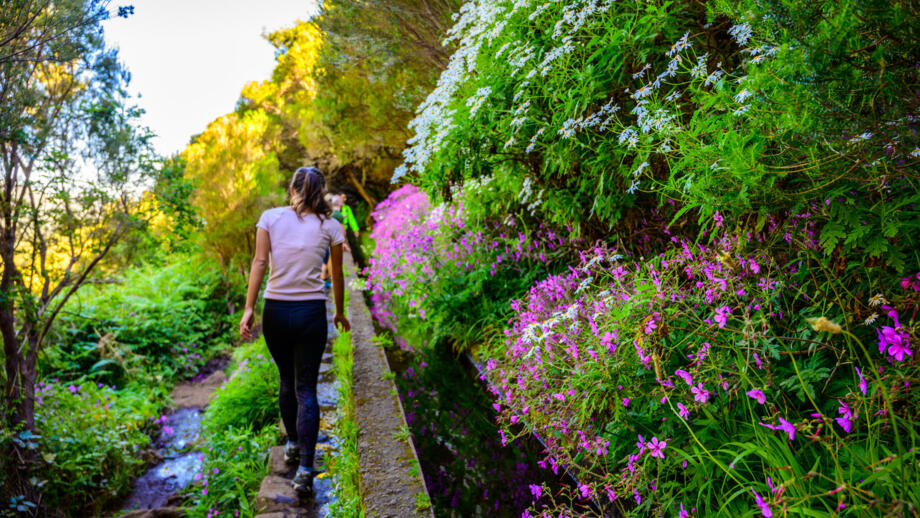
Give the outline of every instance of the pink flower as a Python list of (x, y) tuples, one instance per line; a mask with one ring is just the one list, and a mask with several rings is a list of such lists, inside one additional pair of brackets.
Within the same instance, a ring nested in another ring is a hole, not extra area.
[(879, 352), (883, 353), (887, 346), (887, 353), (898, 361), (903, 361), (905, 355), (912, 356), (912, 352), (909, 347), (909, 338), (905, 332), (899, 327), (895, 328), (889, 326), (885, 326), (877, 331), (879, 342)]
[(664, 459), (664, 455), (663, 450), (667, 445), (666, 441), (659, 441), (657, 437), (653, 437), (651, 441), (645, 445), (649, 448), (650, 454), (652, 457), (656, 457), (660, 459)]
[(867, 383), (865, 379), (862, 375), (860, 370), (858, 366), (854, 366), (856, 372), (860, 380), (859, 388), (863, 395), (867, 395)]
[(533, 484), (529, 484), (529, 488), (532, 494), (535, 499), (539, 499), (542, 495), (542, 487), (538, 485)]
[(723, 328), (727, 322), (728, 316), (732, 311), (729, 306), (723, 306), (715, 310), (716, 316), (715, 314), (714, 320), (718, 325), (719, 328)]
[(787, 434), (790, 441), (793, 441), (795, 437), (795, 426), (784, 418), (779, 418), (780, 422), (780, 425), (772, 425), (764, 423), (759, 423), (760, 425), (768, 428), (774, 430), (779, 430), (783, 431)]
[(685, 510), (683, 503), (681, 501), (680, 505), (680, 509), (679, 513), (678, 518), (687, 518), (689, 517), (689, 513)]
[(843, 401), (839, 401), (841, 406), (837, 409), (841, 416), (834, 419), (846, 433), (850, 433), (852, 429), (853, 421), (855, 417), (847, 403)]
[(694, 395), (694, 400), (701, 403), (706, 403), (710, 395), (709, 391), (705, 389), (703, 384), (701, 381), (697, 386), (692, 388), (691, 391)]
[(605, 488), (606, 494), (607, 492), (608, 499), (612, 502), (617, 499), (617, 496), (612, 488), (608, 485), (606, 485)]
[(578, 489), (581, 495), (581, 498), (588, 498), (591, 494), (591, 488), (588, 486), (584, 484), (578, 484)]
[(772, 511), (768, 505), (758, 493), (751, 487), (751, 490), (755, 496), (756, 503), (760, 509), (763, 517), (766, 518), (772, 518)]
[(691, 415), (685, 405), (681, 403), (677, 403), (677, 406), (679, 411), (678, 413), (681, 418), (685, 420)]
[(693, 376), (686, 371), (681, 369), (677, 369), (674, 373), (685, 381), (687, 385), (693, 385)]
[(746, 392), (746, 395), (756, 400), (761, 405), (765, 404), (766, 399), (764, 394), (760, 389), (755, 389), (750, 391)]

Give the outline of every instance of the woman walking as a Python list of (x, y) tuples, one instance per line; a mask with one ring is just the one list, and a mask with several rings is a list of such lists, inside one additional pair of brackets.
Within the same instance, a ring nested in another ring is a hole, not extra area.
[(266, 270), (270, 263), (270, 275), (264, 295), (263, 330), (266, 343), (280, 374), (279, 407), (289, 439), (284, 451), (286, 463), (300, 463), (292, 484), (299, 492), (311, 493), (315, 471), (313, 465), (319, 420), (319, 409), (316, 392), (318, 371), (327, 338), (326, 301), (321, 274), (325, 252), (330, 249), (330, 266), (335, 306), (334, 323), (346, 331), (351, 327), (343, 312), (344, 293), (342, 268), (343, 236), (340, 223), (331, 218), (331, 210), (323, 197), (325, 182), (323, 174), (314, 167), (303, 167), (295, 172), (290, 185), (290, 206), (270, 209), (262, 214), (257, 224), (256, 249), (250, 272), (246, 304), (240, 327), (241, 337), (251, 340), (255, 305)]

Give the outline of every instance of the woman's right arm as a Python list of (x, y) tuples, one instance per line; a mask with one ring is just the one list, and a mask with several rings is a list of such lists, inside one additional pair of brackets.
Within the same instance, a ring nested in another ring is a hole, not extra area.
[(254, 310), (257, 299), (268, 264), (270, 248), (270, 240), (268, 232), (262, 228), (257, 228), (256, 248), (250, 271), (246, 303), (243, 316), (240, 323), (240, 334), (242, 338), (248, 340), (252, 339), (252, 328), (254, 324)]
[(344, 300), (344, 279), (342, 267), (343, 251), (342, 243), (331, 246), (331, 252), (330, 263), (333, 292), (335, 308), (334, 325), (341, 327), (343, 331), (350, 331), (350, 324), (345, 315)]

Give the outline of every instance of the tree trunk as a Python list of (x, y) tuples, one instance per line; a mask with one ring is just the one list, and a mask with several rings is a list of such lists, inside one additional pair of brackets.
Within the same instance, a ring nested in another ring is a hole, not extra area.
[(357, 180), (351, 170), (346, 169), (345, 173), (347, 179), (356, 189), (361, 196), (369, 206), (370, 210), (364, 224), (369, 228), (374, 224), (371, 215), (374, 208), (377, 204), (376, 200), (367, 192), (362, 183)]

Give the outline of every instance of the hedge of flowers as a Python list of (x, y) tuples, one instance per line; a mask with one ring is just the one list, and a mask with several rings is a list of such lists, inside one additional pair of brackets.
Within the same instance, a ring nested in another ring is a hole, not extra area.
[[(507, 334), (506, 350), (486, 363), (509, 439), (517, 422), (546, 440), (549, 469), (570, 468), (582, 482), (572, 500), (592, 499), (606, 512), (615, 509), (638, 516), (783, 515), (816, 513), (857, 516), (915, 514), (920, 474), (915, 448), (920, 437), (914, 421), (918, 408), (909, 388), (920, 372), (911, 347), (918, 337), (911, 320), (920, 303), (911, 277), (907, 291), (895, 285), (863, 304), (879, 313), (848, 328), (810, 309), (798, 312), (786, 294), (799, 290), (775, 260), (735, 238), (722, 237), (709, 247), (681, 241), (672, 250), (647, 261), (635, 261), (601, 248), (586, 252), (578, 268), (536, 284), (523, 300), (512, 303), (517, 313)], [(556, 516), (554, 509), (540, 515)]]
[(552, 261), (577, 242), (545, 227), (527, 229), (514, 218), (508, 217), (469, 223), (462, 199), (476, 196), (478, 192), (470, 187), (459, 193), (458, 204), (431, 203), (427, 194), (414, 186), (408, 185), (395, 191), (375, 209), (373, 216), (376, 222), (371, 237), (378, 243), (368, 269), (368, 288), (372, 294), (374, 317), (385, 327), (428, 340), (448, 336), (461, 343), (468, 337), (478, 338), (481, 327), (501, 325), (501, 317), (508, 314), (507, 300), (546, 273), (546, 263)]
[(530, 489), (538, 504), (524, 515), (573, 516), (587, 503), (600, 515), (668, 516), (917, 515), (920, 498), (916, 384), (920, 249), (918, 42), (915, 6), (880, 1), (819, 3), (746, 0), (731, 2), (569, 0), (556, 2), (472, 0), (461, 9), (445, 41), (456, 48), (446, 70), (411, 124), (416, 133), (393, 180), (411, 181), (378, 207), (375, 258), (369, 271), (378, 319), (416, 346), (446, 341), (461, 346), (476, 345), (497, 399), (505, 442), (522, 433), (536, 433), (548, 444), (543, 466), (550, 471), (570, 470), (581, 482), (574, 491), (534, 483)]

